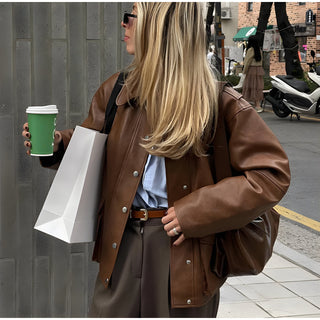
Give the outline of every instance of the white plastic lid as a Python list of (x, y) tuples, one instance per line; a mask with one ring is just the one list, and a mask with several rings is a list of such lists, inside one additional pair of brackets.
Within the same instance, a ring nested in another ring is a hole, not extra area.
[(30, 106), (26, 109), (26, 113), (37, 114), (57, 114), (58, 112), (57, 106), (55, 105), (48, 105), (46, 106)]

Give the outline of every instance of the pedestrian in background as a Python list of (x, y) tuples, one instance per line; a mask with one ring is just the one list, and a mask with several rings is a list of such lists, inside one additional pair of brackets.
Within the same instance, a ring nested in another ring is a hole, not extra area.
[[(201, 3), (160, 2), (134, 3), (132, 14), (125, 13), (122, 24), (125, 31), (124, 41), (128, 52), (134, 55), (133, 63), (126, 71), (123, 87), (116, 99), (117, 112), (107, 141), (100, 209), (98, 213), (98, 224), (93, 259), (99, 262), (100, 266), (89, 317), (216, 317), (219, 301), (219, 289), (226, 279), (218, 276), (209, 265), (214, 251), (215, 234), (244, 226), (266, 209), (275, 205), (283, 196), (288, 188), (290, 176), (287, 158), (277, 139), (247, 102), (240, 97), (232, 88), (223, 87), (219, 92), (217, 83), (206, 59), (206, 36)], [(209, 163), (208, 148), (212, 142), (214, 129), (218, 118), (218, 100), (225, 113), (225, 124), (228, 131), (231, 161), (237, 175), (214, 183), (213, 176)], [(104, 124), (106, 106), (118, 77), (118, 72), (103, 83), (93, 97), (88, 116), (82, 126), (101, 131)], [(58, 153), (65, 150), (74, 130), (63, 130), (56, 133), (54, 162), (58, 161)], [(31, 138), (26, 123), (23, 137)], [(31, 143), (26, 140), (25, 145), (29, 148)]]
[(243, 96), (246, 100), (254, 103), (254, 108), (258, 113), (263, 112), (261, 105), (263, 98), (263, 94), (264, 82), (263, 78), (264, 74), (264, 71), (262, 67), (262, 53), (257, 40), (256, 36), (250, 36), (248, 40), (244, 64), (243, 74), (245, 74), (245, 78), (242, 91)]
[(209, 51), (207, 55), (207, 59), (210, 64), (211, 64), (212, 59), (213, 55), (213, 49), (210, 47)]

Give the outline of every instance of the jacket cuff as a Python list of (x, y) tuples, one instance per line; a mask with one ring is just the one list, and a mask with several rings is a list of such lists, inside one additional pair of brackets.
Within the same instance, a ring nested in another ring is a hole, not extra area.
[(40, 157), (40, 162), (43, 167), (51, 167), (61, 162), (65, 152), (64, 149), (64, 144), (62, 139), (61, 142), (60, 141), (59, 146), (58, 151), (54, 152), (52, 156), (46, 157)]

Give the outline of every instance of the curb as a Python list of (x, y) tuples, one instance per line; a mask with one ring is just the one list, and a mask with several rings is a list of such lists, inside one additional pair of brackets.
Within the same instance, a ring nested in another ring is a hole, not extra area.
[(293, 263), (309, 271), (319, 277), (320, 277), (320, 263), (300, 253), (295, 250), (288, 247), (282, 243), (278, 240), (276, 240), (273, 252), (279, 255)]

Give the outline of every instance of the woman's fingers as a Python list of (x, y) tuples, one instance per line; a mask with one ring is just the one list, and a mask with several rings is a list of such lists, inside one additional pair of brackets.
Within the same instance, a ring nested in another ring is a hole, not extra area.
[(31, 135), (30, 136), (30, 132), (24, 130), (23, 132), (22, 130), (22, 136), (25, 138), (30, 139)]
[(62, 136), (60, 132), (59, 131), (55, 131), (54, 139), (55, 143), (60, 143), (61, 139), (62, 141)]
[(30, 139), (31, 136), (29, 130), (28, 123), (25, 123), (23, 126), (22, 136), (28, 139)]
[(184, 235), (183, 234), (178, 220), (175, 213), (174, 207), (172, 207), (168, 209), (168, 211), (167, 215), (162, 218), (162, 222), (164, 225), (164, 229), (169, 237), (178, 237), (173, 244), (173, 245), (177, 246), (181, 244), (185, 239)]
[(181, 234), (178, 238), (173, 244), (175, 246), (179, 246), (185, 239), (184, 234)]
[(175, 221), (173, 221), (169, 223), (164, 226), (164, 230), (166, 231), (169, 236), (172, 236), (176, 235), (174, 231), (175, 230), (180, 233), (181, 232), (181, 228), (178, 223), (176, 219)]
[(62, 136), (60, 132), (59, 131), (55, 131), (54, 138), (54, 146), (53, 150), (54, 152), (58, 151), (60, 142), (61, 142), (62, 138)]
[(176, 235), (174, 231), (173, 232), (173, 228), (176, 228), (176, 232), (181, 232), (181, 228), (179, 224), (179, 222), (176, 216), (175, 211), (173, 207), (172, 207), (168, 209), (168, 211), (167, 215), (162, 218), (162, 222), (164, 225), (164, 229), (167, 233), (170, 236), (174, 236)]
[[(25, 123), (23, 126), (22, 136), (27, 139), (30, 139), (31, 135), (29, 131), (28, 123)], [(29, 155), (30, 155), (31, 142), (29, 140), (25, 140), (27, 141), (24, 141), (24, 145), (27, 149), (26, 153)]]

